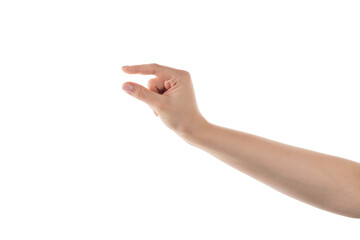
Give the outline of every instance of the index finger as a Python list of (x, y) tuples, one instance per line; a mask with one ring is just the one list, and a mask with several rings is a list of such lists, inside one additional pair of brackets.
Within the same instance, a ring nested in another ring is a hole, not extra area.
[(168, 67), (153, 63), (154, 64), (131, 65), (133, 66), (123, 66), (122, 69), (125, 72), (131, 74), (139, 74), (150, 75), (154, 75), (160, 78), (164, 78), (167, 79), (173, 76), (174, 74), (174, 69)]

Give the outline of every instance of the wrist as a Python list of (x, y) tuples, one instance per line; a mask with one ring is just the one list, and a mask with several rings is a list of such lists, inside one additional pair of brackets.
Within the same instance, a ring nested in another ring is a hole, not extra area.
[(200, 115), (193, 119), (191, 123), (187, 128), (182, 131), (175, 132), (181, 137), (181, 138), (191, 145), (195, 146), (200, 145), (203, 140), (206, 139), (205, 135), (209, 132), (211, 125), (202, 115)]

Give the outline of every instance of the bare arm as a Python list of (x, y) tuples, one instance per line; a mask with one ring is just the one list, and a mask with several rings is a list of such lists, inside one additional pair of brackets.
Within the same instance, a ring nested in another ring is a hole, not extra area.
[(122, 69), (128, 73), (152, 74), (158, 76), (149, 81), (149, 90), (135, 83), (129, 83), (135, 87), (130, 94), (148, 104), (167, 126), (174, 131), (188, 143), (206, 151), (231, 166), (277, 190), (299, 200), (328, 211), (350, 217), (360, 218), (360, 163), (345, 159), (284, 144), (257, 136), (215, 125), (207, 121), (200, 113), (197, 106), (190, 76), (187, 72), (155, 64), (145, 64)]
[(281, 192), (299, 200), (328, 211), (347, 216), (356, 218), (360, 218), (360, 164), (349, 160), (304, 149), (284, 144), (250, 134), (218, 126), (204, 121), (202, 126), (190, 134), (182, 136), (187, 142), (206, 151), (231, 166)]

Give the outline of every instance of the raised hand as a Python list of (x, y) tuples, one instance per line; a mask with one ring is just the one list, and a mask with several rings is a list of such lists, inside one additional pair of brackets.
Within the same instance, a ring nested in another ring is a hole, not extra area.
[(132, 82), (125, 82), (122, 87), (127, 93), (149, 105), (153, 110), (155, 114), (161, 118), (165, 125), (180, 135), (188, 134), (194, 132), (196, 128), (200, 127), (201, 123), (206, 121), (199, 111), (197, 104), (190, 74), (186, 71), (168, 67), (157, 64), (142, 64), (144, 65), (123, 66), (122, 69), (125, 73), (132, 74), (136, 74), (155, 75), (156, 77), (149, 80), (148, 83), (148, 88)]

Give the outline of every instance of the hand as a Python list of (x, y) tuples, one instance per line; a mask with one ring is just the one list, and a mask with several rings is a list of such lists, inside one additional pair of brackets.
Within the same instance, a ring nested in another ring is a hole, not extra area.
[(132, 74), (136, 74), (155, 75), (156, 77), (149, 80), (148, 83), (148, 89), (138, 84), (131, 82), (125, 82), (122, 87), (127, 93), (149, 105), (153, 110), (156, 116), (159, 116), (166, 126), (182, 136), (192, 134), (196, 131), (205, 120), (200, 113), (197, 105), (193, 87), (190, 74), (186, 71), (172, 68), (156, 64), (142, 64), (144, 65), (123, 66), (122, 69), (125, 73)]

